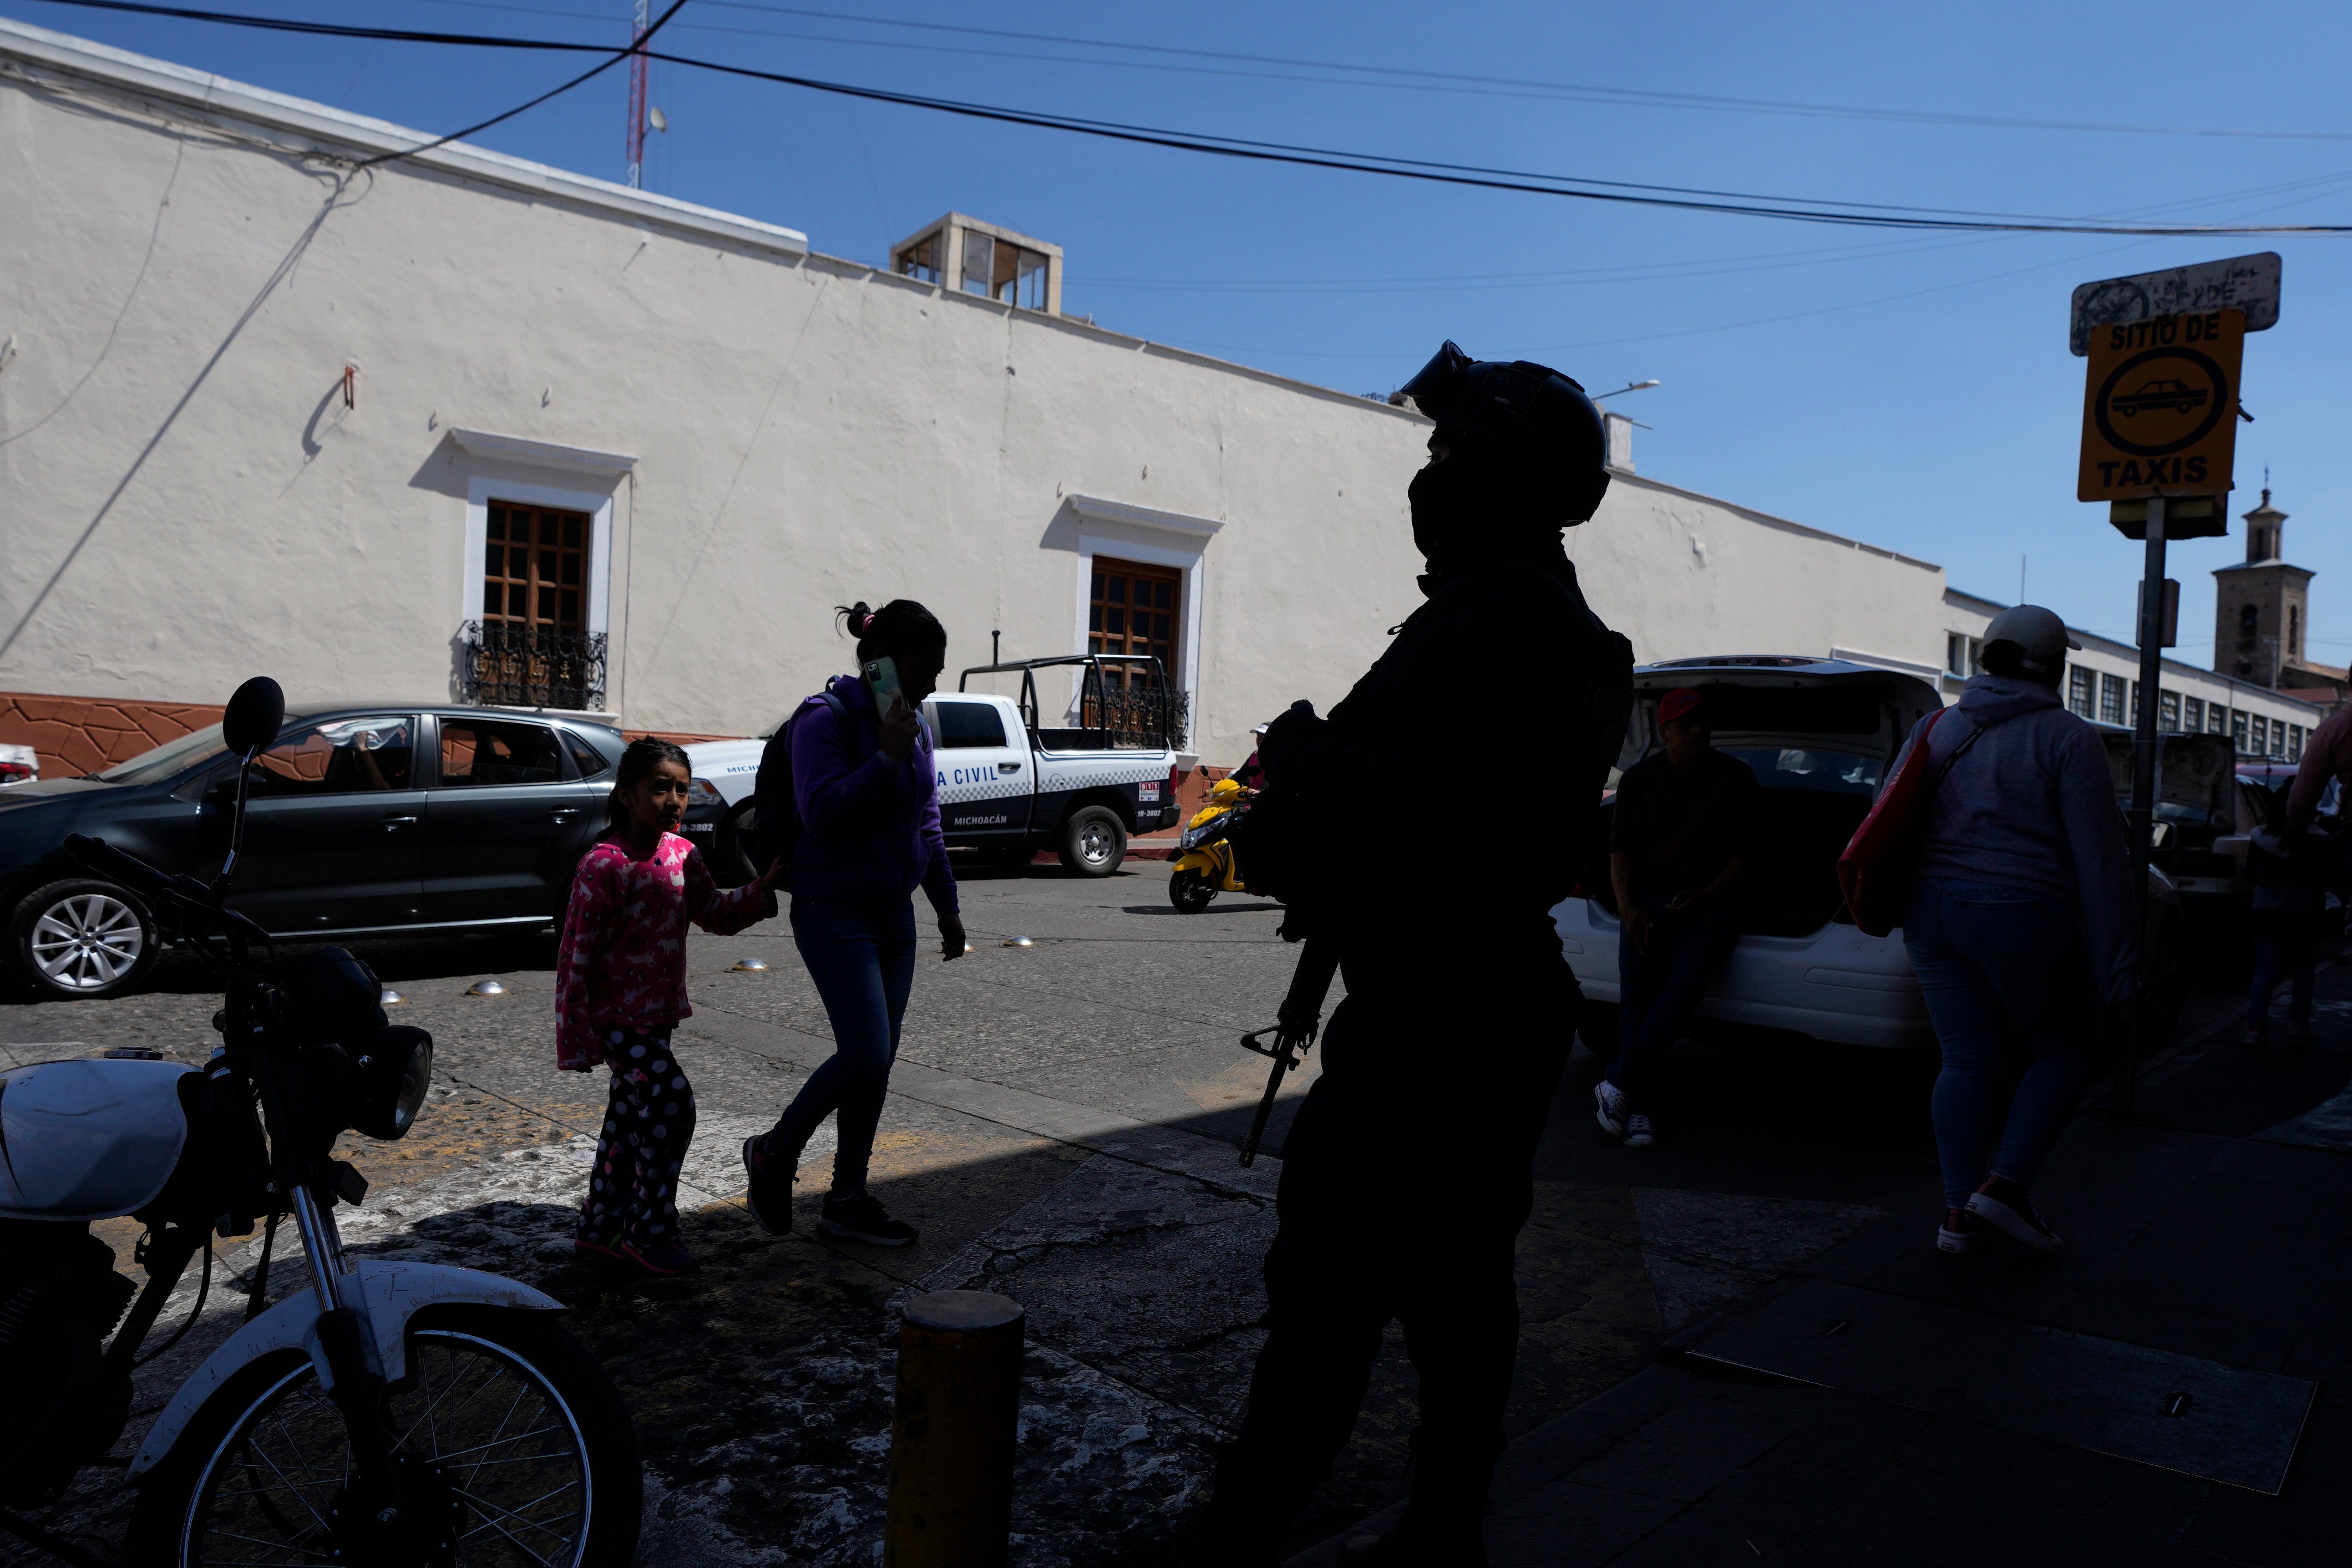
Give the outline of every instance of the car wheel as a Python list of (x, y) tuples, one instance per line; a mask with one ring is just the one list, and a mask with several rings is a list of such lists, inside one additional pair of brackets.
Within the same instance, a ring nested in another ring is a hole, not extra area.
[(1064, 866), (1074, 874), (1089, 877), (1109, 876), (1118, 871), (1123, 860), (1126, 847), (1126, 832), (1117, 814), (1105, 807), (1096, 806), (1078, 810), (1064, 826), (1058, 855)]
[(92, 879), (70, 879), (44, 885), (18, 904), (10, 926), (11, 954), (21, 975), (37, 992), (55, 998), (94, 998), (120, 994), (142, 981), (154, 963), (162, 945), (153, 915), (137, 895), (116, 884)]
[(750, 883), (763, 873), (766, 867), (754, 865), (745, 840), (746, 832), (756, 829), (757, 812), (755, 801), (747, 800), (728, 814), (717, 828), (707, 862), (717, 885), (730, 889)]
[(1206, 875), (1197, 869), (1187, 868), (1175, 871), (1170, 879), (1169, 892), (1171, 904), (1179, 913), (1191, 915), (1203, 912), (1216, 897), (1218, 889)]

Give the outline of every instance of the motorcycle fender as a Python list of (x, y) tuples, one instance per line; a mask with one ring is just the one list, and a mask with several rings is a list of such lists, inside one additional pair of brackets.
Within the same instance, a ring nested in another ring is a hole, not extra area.
[[(563, 1311), (563, 1304), (541, 1291), (502, 1276), (461, 1268), (389, 1260), (360, 1260), (356, 1270), (376, 1362), (388, 1382), (405, 1375), (405, 1329), (411, 1316), (427, 1306), (447, 1303), (472, 1303), (532, 1311)], [(222, 1343), (184, 1384), (147, 1433), (126, 1474), (134, 1483), (163, 1458), (208, 1397), (233, 1376), (266, 1354), (297, 1349), (310, 1355), (324, 1385), (332, 1381), (314, 1330), (320, 1308), (316, 1290), (305, 1289), (278, 1303)]]
[(1215, 862), (1207, 851), (1194, 850), (1183, 852), (1172, 862), (1171, 871), (1197, 871), (1206, 873), (1215, 871)]

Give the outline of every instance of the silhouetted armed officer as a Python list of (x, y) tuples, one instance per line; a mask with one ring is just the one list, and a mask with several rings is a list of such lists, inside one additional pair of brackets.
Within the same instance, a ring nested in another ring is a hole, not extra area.
[[(1278, 1234), (1265, 1263), (1270, 1335), (1257, 1361), (1243, 1436), (1221, 1464), (1202, 1560), (1265, 1564), (1350, 1434), (1387, 1322), (1402, 1319), (1420, 1383), (1410, 1511), (1391, 1535), (1350, 1543), (1349, 1563), (1483, 1564), (1477, 1525), (1501, 1435), (1517, 1337), (1513, 1244), (1532, 1207), (1532, 1163), (1582, 1002), (1549, 914), (1572, 889), (1630, 706), (1631, 647), (1586, 605), (1559, 530), (1590, 518), (1608, 485), (1601, 419), (1577, 382), (1539, 364), (1470, 361), (1451, 341), (1400, 393), (1437, 423), (1409, 497), (1426, 602), (1402, 626), (1387, 653), (1324, 720), (1302, 704), (1273, 723), (1260, 749), (1269, 781), (1243, 862), (1270, 874), (1310, 944), (1336, 944), (1347, 993), (1324, 1035), (1322, 1074), (1299, 1110), (1283, 1150)], [(1370, 780), (1434, 768), (1448, 782), (1413, 826), (1431, 844), (1410, 879), (1380, 856), (1328, 856), (1316, 847)]]

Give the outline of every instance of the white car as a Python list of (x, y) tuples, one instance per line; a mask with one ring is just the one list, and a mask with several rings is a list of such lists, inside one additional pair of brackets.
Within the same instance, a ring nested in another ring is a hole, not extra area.
[(0, 787), (37, 781), (39, 771), (37, 753), (33, 747), (18, 744), (0, 744)]
[[(1901, 934), (1870, 937), (1850, 922), (1836, 882), (1835, 864), (1914, 724), (1941, 704), (1937, 691), (1917, 677), (1844, 661), (1775, 655), (1686, 658), (1635, 670), (1635, 710), (1619, 767), (1627, 768), (1663, 746), (1654, 719), (1658, 696), (1686, 685), (1706, 694), (1717, 747), (1750, 766), (1763, 787), (1759, 847), (1742, 890), (1743, 928), (1728, 960), (1704, 994), (1690, 1031), (1696, 1036), (1797, 1037), (1874, 1048), (1933, 1049), (1937, 1043)], [(1612, 1008), (1620, 999), (1618, 922), (1607, 877), (1606, 801), (1600, 832), (1580, 889), (1552, 911), (1563, 951), (1589, 1000)], [(2182, 1004), (2184, 930), (2178, 894), (2160, 873), (2150, 870), (2158, 946), (2142, 1009), (2143, 1025), (2157, 1039), (2168, 1033)]]

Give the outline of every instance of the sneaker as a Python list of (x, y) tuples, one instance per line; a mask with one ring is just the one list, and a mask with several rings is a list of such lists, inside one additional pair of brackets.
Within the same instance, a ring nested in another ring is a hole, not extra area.
[(2006, 1178), (1994, 1177), (1969, 1199), (1969, 1210), (2031, 1249), (2049, 1255), (2061, 1251), (2063, 1243), (2039, 1218), (2024, 1188)]
[(682, 1244), (673, 1241), (640, 1245), (624, 1240), (618, 1244), (618, 1252), (625, 1259), (651, 1274), (666, 1277), (679, 1276), (698, 1272), (699, 1265), (694, 1255)]
[(1975, 1250), (1991, 1237), (1985, 1225), (1969, 1208), (1947, 1208), (1944, 1220), (1938, 1229), (1937, 1244), (1939, 1251), (1953, 1254), (1963, 1254)]
[(2315, 1046), (2315, 1037), (2309, 1022), (2291, 1023), (2287, 1031), (2287, 1044), (2289, 1049), (2296, 1051), (2309, 1051)]
[(1613, 1138), (1623, 1139), (1627, 1132), (1627, 1098), (1623, 1092), (1604, 1079), (1595, 1084), (1596, 1120), (1604, 1132)]
[(583, 1260), (627, 1261), (619, 1249), (620, 1238), (616, 1235), (609, 1238), (600, 1239), (585, 1235), (575, 1236), (574, 1248), (576, 1256)]
[(1648, 1148), (1654, 1145), (1655, 1137), (1650, 1118), (1643, 1113), (1633, 1113), (1625, 1117), (1625, 1129), (1622, 1139), (1624, 1146), (1631, 1148)]
[(881, 1204), (868, 1194), (844, 1198), (829, 1197), (824, 1201), (818, 1228), (828, 1236), (877, 1246), (895, 1247), (909, 1244), (919, 1234), (916, 1228), (888, 1216)]
[(747, 1207), (762, 1231), (772, 1238), (792, 1233), (793, 1180), (796, 1172), (781, 1161), (771, 1161), (763, 1147), (763, 1139), (757, 1135), (745, 1139), (740, 1155), (748, 1177)]

